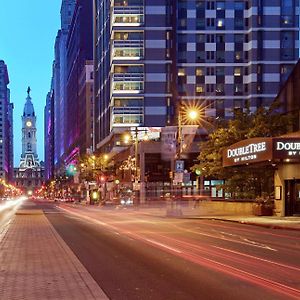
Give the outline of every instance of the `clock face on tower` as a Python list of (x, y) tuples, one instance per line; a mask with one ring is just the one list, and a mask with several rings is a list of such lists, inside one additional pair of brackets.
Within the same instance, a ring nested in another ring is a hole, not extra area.
[(27, 121), (26, 123), (26, 127), (31, 127), (32, 126), (32, 122), (31, 121)]

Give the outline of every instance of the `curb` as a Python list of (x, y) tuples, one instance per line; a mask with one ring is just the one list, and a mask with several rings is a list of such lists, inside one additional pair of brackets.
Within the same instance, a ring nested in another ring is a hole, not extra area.
[(273, 229), (290, 230), (296, 231), (300, 231), (300, 228), (297, 228), (289, 226), (272, 224), (257, 223), (245, 221), (238, 220), (234, 220), (217, 218), (206, 218), (204, 219), (211, 220), (215, 220), (228, 222), (237, 223), (248, 225), (256, 226), (261, 227)]

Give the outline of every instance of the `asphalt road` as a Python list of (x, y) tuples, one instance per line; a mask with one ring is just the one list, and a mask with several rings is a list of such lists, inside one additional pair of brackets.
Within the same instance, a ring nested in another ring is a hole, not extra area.
[(253, 226), (210, 220), (169, 219), (143, 215), (140, 211), (90, 208), (74, 206), (63, 206), (59, 209), (50, 204), (40, 204), (51, 223), (105, 292), (110, 299), (177, 299), (277, 299), (300, 299), (300, 232), (261, 228)]

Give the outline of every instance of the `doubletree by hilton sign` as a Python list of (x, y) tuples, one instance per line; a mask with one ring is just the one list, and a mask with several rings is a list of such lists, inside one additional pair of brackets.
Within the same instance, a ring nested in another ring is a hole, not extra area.
[(223, 155), (223, 167), (231, 166), (262, 162), (283, 159), (287, 159), (300, 160), (300, 137), (294, 138), (286, 137), (288, 138), (255, 138), (244, 140), (232, 145), (224, 150)]

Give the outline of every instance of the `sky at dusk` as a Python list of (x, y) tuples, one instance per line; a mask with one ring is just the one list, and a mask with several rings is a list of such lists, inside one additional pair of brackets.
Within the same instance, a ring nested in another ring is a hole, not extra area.
[(37, 0), (5, 1), (1, 1), (0, 14), (0, 59), (4, 60), (7, 65), (10, 79), (11, 100), (15, 105), (14, 114), (14, 160), (15, 166), (18, 166), (21, 153), (21, 117), (25, 103), (27, 87), (30, 86), (32, 90), (31, 94), (37, 118), (38, 153), (40, 160), (44, 160), (44, 108), (47, 94), (50, 88), (52, 69), (52, 64), (54, 56), (54, 45), (56, 33), (60, 26), (60, 12), (61, 0)]

